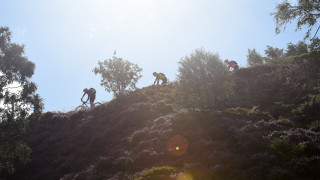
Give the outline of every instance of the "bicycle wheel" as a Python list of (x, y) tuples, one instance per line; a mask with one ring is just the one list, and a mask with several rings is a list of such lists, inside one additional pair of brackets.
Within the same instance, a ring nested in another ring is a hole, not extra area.
[(86, 110), (88, 108), (84, 105), (81, 105), (79, 106), (74, 110), (79, 111)]
[(102, 104), (99, 102), (94, 103), (95, 106), (98, 106)]

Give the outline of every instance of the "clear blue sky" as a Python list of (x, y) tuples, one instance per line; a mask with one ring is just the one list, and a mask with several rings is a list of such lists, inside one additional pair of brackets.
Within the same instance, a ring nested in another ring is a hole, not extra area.
[(270, 13), (274, 11), (276, 4), (281, 0), (138, 0), (0, 0), (0, 26), (8, 26), (13, 34), (12, 42), (25, 45), (25, 55), (36, 64), (35, 74), (32, 79), (38, 86), (38, 92), (44, 100), (45, 106), (45, 111), (67, 111), (71, 110), (81, 103), (82, 90), (87, 87), (94, 87), (97, 91), (97, 101), (108, 101), (112, 99), (112, 94), (107, 92), (100, 85), (100, 76), (96, 76), (92, 71), (98, 62), (112, 57), (114, 49), (118, 56), (137, 64), (143, 68), (143, 76), (137, 84), (139, 88), (151, 85), (154, 80), (152, 72), (164, 72), (171, 81), (176, 78), (179, 60), (197, 48), (203, 48), (214, 53), (218, 53), (222, 59), (229, 59), (236, 60), (242, 67), (246, 66), (246, 56), (249, 49), (255, 48), (262, 55), (267, 45), (284, 49), (289, 42), (295, 43), (304, 38), (304, 32), (294, 32), (294, 24), (288, 26), (285, 32), (278, 35), (275, 34), (275, 23)]

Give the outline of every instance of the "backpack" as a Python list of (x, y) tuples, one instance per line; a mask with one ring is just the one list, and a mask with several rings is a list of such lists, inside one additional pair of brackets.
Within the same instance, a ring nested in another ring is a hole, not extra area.
[(158, 76), (157, 77), (161, 80), (162, 80), (166, 79), (166, 76), (162, 73), (158, 73)]
[(236, 61), (230, 61), (230, 63), (238, 64), (237, 63)]
[(96, 93), (96, 90), (94, 88), (90, 88), (89, 91), (88, 95), (89, 93), (91, 95)]

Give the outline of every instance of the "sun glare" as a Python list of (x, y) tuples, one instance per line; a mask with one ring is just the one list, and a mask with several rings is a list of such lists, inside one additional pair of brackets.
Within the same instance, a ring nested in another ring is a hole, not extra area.
[[(135, 33), (136, 32), (148, 33), (148, 31), (154, 31), (160, 28), (165, 28), (169, 23), (172, 18), (177, 15), (182, 8), (181, 4), (178, 6), (179, 3), (185, 4), (179, 0), (175, 1), (163, 0), (164, 1), (150, 0), (95, 0), (91, 1), (81, 1), (77, 4), (70, 4), (67, 6), (72, 7), (68, 11), (69, 15), (73, 20), (75, 22), (84, 26), (88, 26), (89, 36), (94, 37), (93, 33), (97, 33), (100, 31), (115, 31)], [(96, 30), (96, 32), (92, 32), (92, 28)]]

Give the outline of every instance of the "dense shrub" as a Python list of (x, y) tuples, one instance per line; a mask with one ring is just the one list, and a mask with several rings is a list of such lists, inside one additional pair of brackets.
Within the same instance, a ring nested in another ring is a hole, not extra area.
[(296, 120), (308, 121), (300, 115), (307, 114), (309, 122), (320, 116), (316, 112), (319, 102), (315, 96), (319, 93), (320, 80), (319, 66), (320, 68), (320, 51), (316, 50), (309, 53), (276, 61), (271, 64), (258, 65), (254, 67), (247, 68), (243, 68), (233, 74), (235, 85), (234, 92), (234, 96), (224, 103), (229, 107), (239, 107), (250, 108), (253, 106), (259, 106), (261, 110), (269, 112), (276, 118), (280, 116), (288, 117), (297, 116)]
[(316, 120), (318, 121), (313, 121), (309, 126), (310, 129), (317, 132), (320, 132), (320, 120)]
[(220, 109), (225, 99), (228, 98), (232, 90), (232, 82), (230, 78), (230, 73), (227, 72), (226, 67), (221, 60), (217, 54), (213, 54), (202, 49), (197, 49), (191, 54), (181, 59), (180, 63), (178, 78), (179, 83), (178, 94), (181, 98), (181, 103), (185, 106), (191, 109), (196, 110), (205, 110)]
[[(319, 86), (302, 85), (299, 79), (286, 79), (293, 72), (291, 67), (277, 61), (273, 64), (240, 69), (236, 72), (225, 75), (236, 83), (235, 94), (230, 98), (225, 94), (219, 91), (213, 91), (212, 97), (205, 99), (204, 94), (213, 89), (197, 89), (205, 92), (199, 96), (192, 94), (185, 94), (194, 90), (179, 89), (182, 85), (151, 86), (140, 89), (114, 99), (110, 102), (89, 111), (66, 113), (51, 113), (43, 114), (42, 119), (38, 121), (29, 128), (24, 138), (27, 143), (32, 149), (32, 160), (28, 165), (17, 172), (15, 179), (27, 178), (32, 179), (41, 179), (45, 178), (58, 179), (62, 177), (73, 179), (134, 179), (177, 179), (182, 178), (205, 179), (315, 179), (319, 176), (320, 162), (319, 105)], [(197, 83), (206, 83), (193, 79), (187, 87), (193, 87)], [(202, 111), (183, 111), (177, 102), (192, 110)], [(214, 94), (218, 96), (217, 103), (210, 104)], [(308, 59), (292, 63), (298, 67)], [(210, 80), (211, 76), (201, 71), (198, 75), (202, 75)], [(199, 68), (204, 68), (209, 73), (214, 73), (201, 66), (193, 66)], [(201, 54), (195, 54), (191, 56), (202, 58)], [(281, 71), (283, 67), (288, 70)], [(186, 58), (191, 62), (191, 57)], [(314, 85), (316, 81), (312, 80)]]
[(291, 142), (289, 137), (285, 136), (285, 137), (276, 138), (272, 140), (269, 146), (270, 150), (271, 153), (277, 155), (279, 159), (286, 161), (290, 160), (294, 158), (299, 157), (303, 154), (306, 148), (306, 144), (304, 142), (297, 144)]
[(309, 95), (307, 100), (302, 103), (296, 108), (292, 110), (292, 113), (297, 117), (293, 118), (293, 121), (301, 125), (304, 125), (308, 124), (313, 121), (319, 120), (320, 116), (320, 110), (319, 112), (320, 106), (320, 94), (316, 94), (318, 95)]
[(170, 180), (171, 178), (172, 180), (174, 179), (169, 176), (179, 172), (179, 169), (169, 166), (162, 166), (160, 167), (154, 167), (143, 172), (140, 177), (135, 179), (136, 180), (161, 180), (166, 179)]
[(268, 136), (264, 137), (270, 142), (269, 147), (271, 151), (270, 152), (276, 155), (282, 160), (289, 160), (303, 156), (312, 157), (310, 156), (319, 155), (320, 153), (320, 149), (317, 145), (320, 141), (319, 137), (319, 133), (310, 130), (299, 128), (298, 129), (294, 129), (270, 132)]
[(238, 119), (254, 121), (258, 121), (263, 119), (264, 120), (268, 120), (272, 119), (272, 115), (271, 114), (267, 112), (261, 111), (254, 107), (254, 108), (250, 110), (246, 108), (242, 108), (238, 107), (236, 108), (230, 108), (226, 109), (221, 112), (221, 115), (229, 117), (232, 117)]

